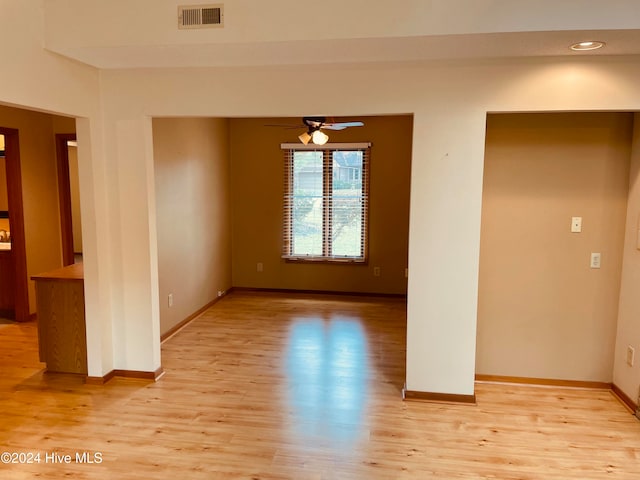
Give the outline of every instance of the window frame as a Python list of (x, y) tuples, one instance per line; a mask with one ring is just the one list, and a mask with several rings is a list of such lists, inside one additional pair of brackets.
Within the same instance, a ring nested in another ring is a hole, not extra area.
[[(340, 264), (353, 264), (366, 265), (368, 261), (369, 229), (369, 209), (370, 191), (369, 187), (370, 169), (371, 143), (367, 142), (358, 143), (330, 143), (323, 145), (303, 145), (295, 143), (286, 143), (280, 144), (284, 154), (283, 210), (283, 234), (282, 257), (285, 261), (290, 262)], [(333, 155), (334, 151), (362, 151), (362, 189), (360, 198), (362, 202), (361, 226), (361, 256), (333, 256), (331, 250), (333, 242), (332, 235), (332, 222), (333, 194)], [(293, 162), (296, 151), (323, 151), (323, 163), (322, 181), (323, 185), (322, 202), (322, 255), (300, 255), (293, 254), (293, 198), (294, 176)]]

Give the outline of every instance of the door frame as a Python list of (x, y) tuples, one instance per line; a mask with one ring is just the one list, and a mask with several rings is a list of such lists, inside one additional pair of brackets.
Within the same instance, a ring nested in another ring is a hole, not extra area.
[(76, 133), (71, 134), (56, 134), (56, 150), (57, 168), (61, 234), (62, 256), (63, 266), (67, 266), (75, 263), (73, 236), (71, 194), (68, 147), (67, 142), (76, 140)]
[(23, 204), (19, 136), (19, 131), (16, 129), (0, 127), (0, 134), (4, 135), (5, 141), (5, 155), (9, 219), (12, 243), (11, 249), (14, 266), (14, 290), (15, 298), (14, 303), (15, 319), (22, 322), (30, 320), (30, 313), (28, 293), (28, 280), (25, 237), (25, 228)]

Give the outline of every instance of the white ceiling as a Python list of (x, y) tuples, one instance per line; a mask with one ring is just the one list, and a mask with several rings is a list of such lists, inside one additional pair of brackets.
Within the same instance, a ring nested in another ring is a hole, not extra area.
[[(358, 63), (369, 62), (396, 62), (459, 59), (519, 57), (605, 55), (640, 55), (640, 30), (623, 30), (619, 31), (574, 31), (503, 33), (387, 38), (247, 43), (222, 43), (187, 45), (150, 45), (74, 47), (58, 48), (56, 52), (84, 63), (106, 69), (131, 68), (211, 67)], [(569, 49), (569, 45), (584, 40), (598, 40), (606, 42), (606, 48), (589, 52), (575, 52)]]
[[(324, 0), (310, 8), (299, 0), (217, 0), (224, 5), (224, 27), (185, 31), (177, 28), (177, 5), (199, 3), (171, 0), (111, 0), (107, 2), (80, 0), (44, 0), (45, 48), (78, 61), (100, 68), (212, 67), (420, 61), (451, 59), (587, 55), (640, 55), (640, 0), (597, 1), (593, 0), (397, 0), (385, 3), (369, 0)], [(569, 50), (568, 45), (585, 40), (599, 40), (608, 43), (603, 50), (579, 53)]]

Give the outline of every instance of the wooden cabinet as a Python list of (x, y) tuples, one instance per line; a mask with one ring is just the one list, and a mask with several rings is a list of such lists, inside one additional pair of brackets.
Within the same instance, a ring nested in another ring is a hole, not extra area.
[(15, 295), (14, 291), (15, 273), (13, 258), (13, 252), (10, 250), (0, 250), (0, 316), (7, 318), (15, 318)]
[(81, 264), (76, 264), (50, 272), (31, 277), (35, 282), (36, 287), (39, 351), (41, 361), (46, 363), (48, 371), (55, 372), (87, 374), (87, 359), (85, 313), (83, 269)]

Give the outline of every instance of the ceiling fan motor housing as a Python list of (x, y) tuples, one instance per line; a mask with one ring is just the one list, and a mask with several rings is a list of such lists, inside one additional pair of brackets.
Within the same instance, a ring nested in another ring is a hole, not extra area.
[(318, 129), (322, 127), (322, 125), (326, 123), (326, 117), (303, 117), (303, 123), (309, 127), (309, 131), (311, 132)]

